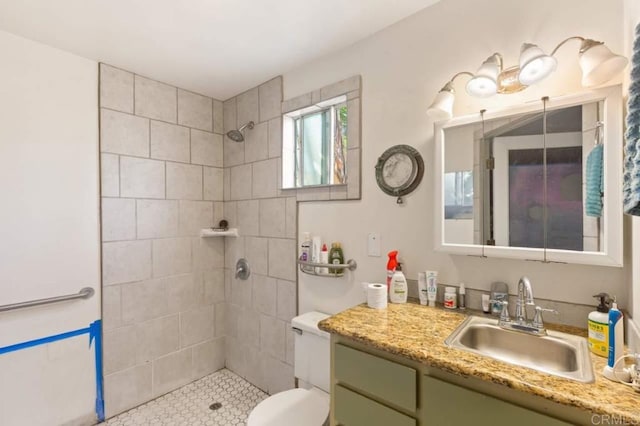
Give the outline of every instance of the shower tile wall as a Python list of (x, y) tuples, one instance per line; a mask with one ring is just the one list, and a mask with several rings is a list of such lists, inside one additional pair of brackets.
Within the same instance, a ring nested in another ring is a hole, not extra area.
[(107, 416), (111, 416), (175, 389), (224, 367), (225, 359), (225, 327), (224, 238), (199, 238), (199, 229), (211, 226), (223, 217), (223, 106), (221, 102), (102, 64), (100, 71), (103, 283), (103, 312), (105, 399)]
[[(234, 142), (225, 136), (224, 145), (225, 186), (224, 193), (226, 216), (232, 226), (239, 228), (240, 238), (227, 238), (225, 242), (227, 311), (226, 328), (226, 366), (261, 389), (271, 394), (294, 387), (293, 366), (293, 334), (289, 324), (297, 311), (296, 278), (296, 197), (287, 197), (278, 190), (281, 159), (281, 122), (282, 78), (278, 77), (224, 102), (224, 132), (235, 129), (249, 121), (256, 122), (253, 130), (246, 129), (244, 143)], [(246, 281), (234, 279), (235, 263), (241, 256), (249, 260), (252, 276)]]

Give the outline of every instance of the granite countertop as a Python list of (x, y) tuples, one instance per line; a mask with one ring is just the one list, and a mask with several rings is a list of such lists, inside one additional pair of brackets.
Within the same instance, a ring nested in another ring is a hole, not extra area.
[[(454, 374), (474, 377), (540, 396), (561, 404), (572, 406), (599, 414), (620, 416), (630, 424), (640, 424), (640, 394), (628, 386), (610, 381), (602, 377), (600, 373), (606, 364), (606, 359), (591, 354), (596, 383), (584, 384), (495, 360), (469, 352), (447, 347), (443, 342), (467, 316), (461, 312), (428, 307), (413, 303), (391, 304), (384, 310), (371, 309), (364, 304), (349, 309), (320, 322), (319, 328), (328, 332), (343, 336), (384, 351), (435, 367)], [(586, 330), (570, 327), (554, 327), (548, 328), (585, 336)]]

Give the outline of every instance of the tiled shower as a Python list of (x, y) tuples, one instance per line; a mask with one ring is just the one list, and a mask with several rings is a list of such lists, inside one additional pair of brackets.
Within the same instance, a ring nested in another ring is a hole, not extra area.
[[(280, 76), (224, 102), (187, 91), (103, 64), (100, 68), (100, 128), (102, 196), (103, 300), (105, 401), (107, 418), (166, 394), (225, 367), (270, 394), (293, 387), (293, 335), (289, 325), (297, 306), (295, 262), (296, 198), (282, 194), (279, 188), (282, 81)], [(200, 238), (200, 229), (216, 225), (223, 218), (239, 230), (240, 237)], [(249, 121), (255, 121), (254, 129), (245, 131), (245, 143), (234, 142), (222, 135)], [(235, 263), (241, 257), (248, 259), (252, 274), (247, 281), (234, 279)]]

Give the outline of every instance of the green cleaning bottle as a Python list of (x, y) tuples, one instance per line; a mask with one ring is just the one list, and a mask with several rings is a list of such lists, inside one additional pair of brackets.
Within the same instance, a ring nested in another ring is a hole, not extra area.
[[(341, 247), (341, 243), (337, 242), (333, 242), (331, 245), (331, 249), (329, 253), (329, 264), (344, 264), (344, 257), (343, 252)], [(340, 269), (329, 268), (329, 273), (334, 274), (341, 274), (343, 271)]]

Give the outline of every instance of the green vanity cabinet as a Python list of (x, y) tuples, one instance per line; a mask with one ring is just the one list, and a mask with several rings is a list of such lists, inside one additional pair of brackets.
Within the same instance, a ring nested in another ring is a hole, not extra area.
[(492, 425), (547, 426), (582, 424), (584, 420), (576, 420), (574, 415), (570, 424), (558, 419), (572, 415), (567, 407), (498, 385), (486, 382), (479, 379), (456, 376), (411, 360), (376, 349), (337, 335), (331, 335), (331, 426), (423, 426)]

